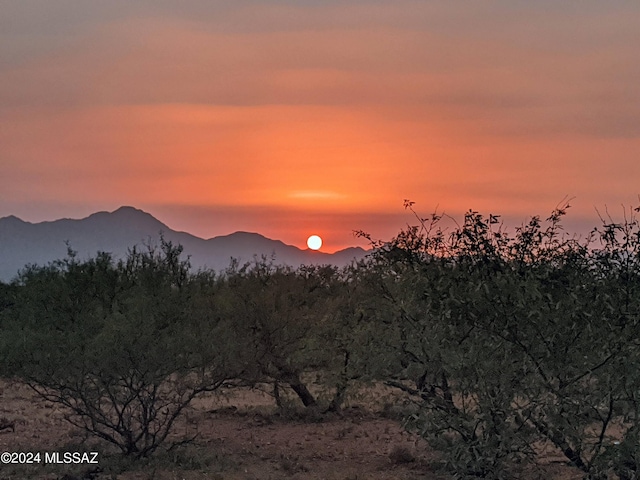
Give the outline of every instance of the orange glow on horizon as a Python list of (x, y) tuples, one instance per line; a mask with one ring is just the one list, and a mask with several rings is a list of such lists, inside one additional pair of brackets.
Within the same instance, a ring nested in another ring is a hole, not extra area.
[(390, 236), (412, 219), (401, 207), (405, 198), (416, 202), (416, 210), (427, 216), (436, 209), (458, 217), (469, 209), (521, 218), (545, 214), (566, 196), (576, 198), (571, 214), (592, 218), (595, 206), (631, 204), (637, 200), (640, 150), (637, 56), (639, 6), (633, 3), (571, 11), (556, 5), (541, 8), (535, 4), (495, 5), (500, 15), (481, 7), (442, 2), (333, 2), (329, 4), (194, 1), (176, 8), (168, 1), (152, 8), (134, 3), (55, 6), (60, 12), (47, 19), (51, 1), (15, 2), (2, 11), (11, 27), (3, 32), (3, 48), (9, 60), (0, 69), (0, 193), (0, 215), (17, 214), (33, 220), (80, 216), (125, 205), (145, 209), (170, 226), (205, 237), (252, 230), (303, 248), (308, 232), (319, 231), (325, 241), (323, 251), (366, 243), (352, 236), (352, 230), (367, 230), (377, 238)]

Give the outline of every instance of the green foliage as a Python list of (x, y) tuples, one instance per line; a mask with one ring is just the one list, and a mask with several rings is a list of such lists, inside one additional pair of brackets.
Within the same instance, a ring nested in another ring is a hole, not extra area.
[(19, 276), (14, 306), (3, 312), (2, 352), (6, 360), (5, 371), (23, 379), (44, 398), (67, 407), (69, 422), (119, 447), (124, 454), (140, 457), (150, 455), (165, 440), (178, 416), (198, 393), (218, 388), (225, 379), (237, 375), (232, 366), (234, 342), (230, 339), (222, 319), (209, 301), (214, 283), (188, 273), (188, 263), (180, 259), (181, 248), (163, 241), (160, 249), (132, 250), (125, 261), (114, 263), (108, 254), (101, 254), (89, 261), (78, 261), (71, 252), (68, 258), (45, 267), (29, 267)]
[[(421, 406), (419, 412), (408, 419), (408, 424), (444, 453), (450, 469), (460, 477), (506, 478), (517, 463), (536, 460), (536, 444), (547, 442), (561, 450), (570, 462), (593, 478), (603, 478), (607, 471), (638, 472), (637, 458), (627, 453), (623, 445), (634, 444), (638, 419), (637, 387), (640, 346), (635, 338), (640, 318), (640, 237), (634, 217), (623, 224), (606, 224), (598, 231), (602, 248), (559, 235), (566, 207), (552, 213), (545, 228), (536, 216), (510, 238), (493, 215), (486, 219), (474, 211), (466, 215), (464, 224), (447, 236), (437, 227), (438, 217), (406, 230), (387, 244), (381, 244), (373, 264), (380, 276), (380, 291), (388, 302), (389, 320), (397, 330), (387, 363), (395, 368), (395, 378), (386, 382), (412, 394)], [(614, 444), (615, 434), (621, 430), (624, 438), (620, 446)]]
[(318, 369), (322, 363), (324, 354), (321, 346), (314, 341), (317, 331), (322, 327), (325, 313), (321, 307), (333, 288), (331, 284), (335, 271), (332, 267), (305, 267), (295, 270), (288, 267), (276, 266), (263, 259), (240, 267), (233, 266), (226, 272), (225, 313), (232, 321), (235, 335), (245, 341), (243, 346), (246, 369), (244, 376), (250, 383), (269, 381), (274, 383), (274, 395), (279, 403), (279, 384), (288, 385), (299, 397), (305, 406), (315, 406), (318, 402), (302, 378), (304, 373)]

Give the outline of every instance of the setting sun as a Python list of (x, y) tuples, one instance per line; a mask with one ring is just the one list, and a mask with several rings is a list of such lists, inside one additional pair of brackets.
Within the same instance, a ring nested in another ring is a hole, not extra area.
[(307, 242), (307, 246), (312, 250), (318, 250), (321, 248), (322, 244), (322, 240), (320, 236), (316, 235), (312, 235), (308, 237)]

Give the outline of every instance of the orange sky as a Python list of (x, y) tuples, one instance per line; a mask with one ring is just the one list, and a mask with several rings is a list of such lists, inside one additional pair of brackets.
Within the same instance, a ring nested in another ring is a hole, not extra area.
[(547, 215), (565, 196), (574, 197), (571, 215), (573, 224), (597, 224), (595, 208), (619, 210), (621, 204), (637, 205), (640, 188), (640, 70), (636, 52), (640, 41), (640, 6), (634, 3), (585, 1), (576, 6), (557, 2), (333, 1), (185, 1), (174, 7), (168, 2), (100, 2), (37, 0), (4, 4), (0, 30), (0, 216), (14, 214), (28, 221), (75, 218), (127, 204), (144, 209), (172, 227), (207, 238), (240, 230), (253, 231), (302, 247), (311, 232), (324, 236), (326, 251), (364, 243), (351, 233), (360, 228), (379, 238), (388, 238), (412, 218), (401, 208), (408, 197), (425, 216), (437, 208), (455, 216), (469, 209), (502, 214), (518, 224), (533, 214)]

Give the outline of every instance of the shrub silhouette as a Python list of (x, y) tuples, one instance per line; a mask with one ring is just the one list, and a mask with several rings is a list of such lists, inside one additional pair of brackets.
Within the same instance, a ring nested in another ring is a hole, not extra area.
[[(561, 220), (567, 205), (551, 214), (545, 226), (536, 216), (510, 238), (494, 215), (486, 218), (474, 211), (467, 213), (464, 224), (447, 234), (437, 226), (437, 215), (403, 231), (390, 242), (381, 244), (370, 267), (379, 273), (378, 296), (387, 300), (378, 322), (387, 326), (388, 352), (386, 363), (394, 374), (385, 382), (412, 395), (421, 407), (405, 421), (444, 454), (447, 466), (459, 477), (505, 478), (517, 464), (537, 461), (536, 444), (551, 443), (590, 478), (606, 478), (607, 471), (638, 472), (637, 456), (627, 455), (615, 442), (634, 445), (640, 410), (638, 400), (640, 346), (636, 340), (640, 317), (640, 231), (633, 215), (623, 223), (606, 222), (583, 242), (561, 235)], [(621, 427), (622, 438), (615, 437)]]

